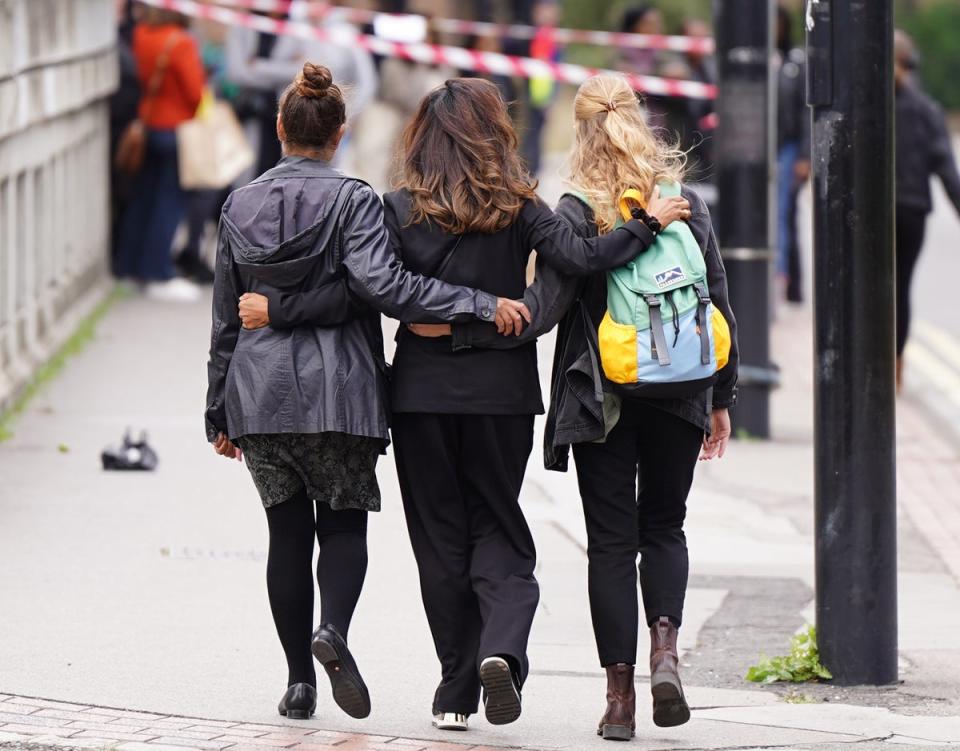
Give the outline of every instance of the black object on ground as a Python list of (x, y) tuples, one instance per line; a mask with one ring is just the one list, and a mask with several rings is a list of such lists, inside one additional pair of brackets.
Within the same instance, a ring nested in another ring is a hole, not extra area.
[(104, 470), (143, 471), (152, 471), (158, 466), (158, 457), (155, 450), (148, 444), (146, 432), (142, 432), (139, 439), (134, 442), (128, 429), (125, 434), (121, 445), (108, 447), (102, 452), (101, 457)]

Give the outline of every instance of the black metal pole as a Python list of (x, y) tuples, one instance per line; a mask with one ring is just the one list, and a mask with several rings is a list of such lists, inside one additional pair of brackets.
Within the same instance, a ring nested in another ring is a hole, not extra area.
[(815, 267), (815, 480), (817, 624), (821, 658), (839, 684), (888, 684), (897, 681), (897, 621), (895, 417), (894, 176), (892, 46), (893, 0), (808, 0), (808, 100), (814, 108), (812, 135)]
[(756, 438), (770, 437), (769, 393), (778, 381), (777, 372), (770, 362), (769, 341), (770, 285), (772, 252), (770, 216), (771, 200), (771, 52), (772, 35), (771, 0), (714, 0), (719, 86), (717, 109), (719, 117), (716, 140), (718, 207), (716, 222), (719, 243), (727, 272), (731, 305), (737, 319), (740, 354), (739, 402), (732, 414), (735, 435), (745, 433)]

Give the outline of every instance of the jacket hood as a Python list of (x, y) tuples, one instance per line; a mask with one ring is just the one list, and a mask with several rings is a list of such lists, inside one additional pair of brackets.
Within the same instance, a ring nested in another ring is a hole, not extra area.
[(234, 255), (237, 261), (244, 264), (267, 265), (303, 258), (323, 251), (330, 242), (336, 222), (329, 221), (335, 208), (342, 207), (341, 196), (351, 191), (357, 181), (351, 180), (325, 162), (301, 157), (285, 157), (276, 166), (248, 185), (233, 192), (224, 208), (222, 216), (224, 227), (230, 236)]

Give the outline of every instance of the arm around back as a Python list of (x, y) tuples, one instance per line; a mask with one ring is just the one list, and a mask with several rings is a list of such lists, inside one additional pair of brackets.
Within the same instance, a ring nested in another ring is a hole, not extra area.
[(529, 248), (538, 252), (548, 263), (564, 273), (576, 276), (587, 276), (597, 272), (609, 270), (626, 264), (653, 244), (654, 236), (645, 224), (635, 219), (629, 221), (620, 228), (601, 237), (584, 238), (579, 236), (569, 224), (555, 214), (541, 201), (531, 200), (522, 208), (518, 221), (522, 221), (525, 240)]
[(439, 280), (412, 273), (403, 268), (384, 223), (384, 209), (376, 195), (368, 186), (362, 186), (353, 193), (350, 205), (344, 215), (344, 239), (345, 253), (343, 263), (350, 281), (350, 288), (355, 294), (375, 308), (394, 318), (411, 320), (420, 317), (432, 317), (450, 321), (458, 321), (476, 318), (486, 321), (493, 321), (497, 307), (497, 297), (484, 292), (450, 284)]
[(526, 290), (522, 300), (530, 312), (533, 321), (518, 335), (501, 335), (493, 324), (480, 322), (456, 324), (452, 327), (453, 349), (457, 350), (475, 347), (497, 349), (510, 349), (530, 343), (549, 331), (560, 322), (578, 296), (583, 279), (561, 273), (538, 254), (534, 281)]
[(341, 278), (301, 293), (272, 293), (267, 295), (269, 325), (276, 329), (289, 328), (301, 325), (326, 326), (336, 326), (345, 324), (368, 311), (369, 307), (351, 293), (347, 279)]

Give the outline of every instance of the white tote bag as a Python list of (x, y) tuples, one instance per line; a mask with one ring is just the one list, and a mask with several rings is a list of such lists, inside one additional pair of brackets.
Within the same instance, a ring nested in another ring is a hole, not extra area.
[(230, 185), (254, 163), (254, 153), (231, 106), (227, 102), (213, 100), (202, 105), (196, 117), (179, 125), (177, 131), (179, 176), (181, 187), (186, 190), (222, 189)]

